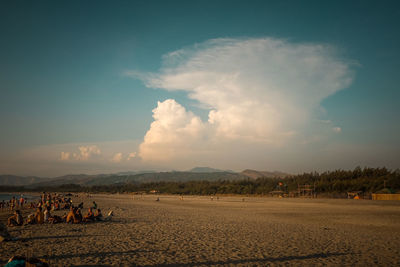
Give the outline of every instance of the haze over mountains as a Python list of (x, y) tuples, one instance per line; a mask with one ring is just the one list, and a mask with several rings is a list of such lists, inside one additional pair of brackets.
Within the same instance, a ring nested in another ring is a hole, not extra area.
[(51, 186), (57, 186), (65, 184), (74, 184), (90, 186), (93, 185), (106, 185), (132, 183), (158, 182), (163, 181), (167, 182), (172, 181), (186, 182), (189, 181), (195, 181), (238, 180), (251, 178), (256, 179), (261, 177), (274, 178), (283, 178), (289, 176), (289, 174), (281, 172), (256, 171), (247, 169), (239, 173), (228, 170), (222, 170), (206, 167), (196, 167), (188, 171), (178, 171), (162, 172), (148, 171), (124, 172), (109, 174), (101, 174), (95, 175), (79, 174), (67, 175), (53, 178), (31, 177), (27, 177), (11, 175), (0, 175), (0, 185), (7, 186), (26, 186), (30, 187)]

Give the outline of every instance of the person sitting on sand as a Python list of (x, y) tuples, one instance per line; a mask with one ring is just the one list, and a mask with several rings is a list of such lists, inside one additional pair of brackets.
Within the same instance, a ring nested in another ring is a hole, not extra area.
[(89, 207), (87, 215), (83, 218), (83, 221), (86, 222), (90, 222), (94, 221), (94, 214), (91, 207), (90, 209)]
[(35, 214), (33, 213), (31, 214), (29, 214), (26, 221), (27, 224), (35, 224), (36, 222), (35, 218)]
[(7, 267), (24, 266), (37, 266), (48, 267), (49, 265), (45, 260), (37, 258), (31, 257), (29, 258), (21, 256), (14, 256), (9, 259), (7, 264), (3, 266)]
[(34, 202), (30, 202), (30, 204), (29, 208), (31, 209), (35, 209), (36, 207), (35, 203)]
[(113, 211), (111, 210), (108, 214), (102, 221), (111, 221), (111, 220), (113, 216)]
[(80, 208), (75, 208), (75, 216), (74, 223), (78, 223), (82, 222), (83, 216), (82, 216)]
[(63, 212), (65, 213), (61, 216), (62, 221), (65, 222), (66, 222), (67, 217), (67, 213)]
[(75, 211), (73, 207), (70, 207), (70, 210), (66, 217), (66, 223), (74, 223), (72, 222), (76, 221)]
[(62, 209), (70, 209), (70, 206), (68, 202), (67, 202), (63, 205)]
[(8, 231), (6, 226), (0, 221), (0, 243), (4, 241), (7, 241), (11, 239), (11, 236)]
[(22, 215), (21, 215), (19, 210), (16, 210), (13, 216), (9, 217), (8, 220), (8, 224), (6, 225), (11, 226), (22, 226), (23, 224), (23, 219)]
[(44, 214), (41, 207), (38, 207), (35, 214), (35, 222), (38, 224), (43, 224), (44, 220)]
[(72, 207), (71, 207), (69, 212), (66, 218), (66, 223), (80, 223), (82, 220), (82, 215), (80, 211), (80, 209)]
[(99, 221), (101, 221), (103, 216), (100, 209), (97, 209), (95, 214), (94, 216), (94, 220)]
[(50, 223), (54, 224), (63, 222), (63, 218), (59, 216), (55, 215), (54, 215), (50, 217), (48, 221)]

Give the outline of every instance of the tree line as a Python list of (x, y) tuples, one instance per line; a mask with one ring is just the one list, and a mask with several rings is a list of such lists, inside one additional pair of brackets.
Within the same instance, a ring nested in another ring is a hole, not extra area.
[(125, 183), (109, 185), (90, 185), (66, 184), (58, 186), (42, 186), (34, 188), (30, 188), (22, 186), (0, 186), (0, 192), (40, 192), (44, 191), (49, 192), (77, 192), (98, 193), (102, 192), (107, 193), (130, 193), (134, 192), (141, 193), (157, 192), (163, 194), (207, 195), (220, 194), (265, 195), (275, 190), (283, 190), (287, 192), (296, 191), (299, 185), (311, 185), (317, 194), (335, 194), (343, 196), (347, 191), (361, 191), (367, 193), (400, 193), (400, 170), (391, 171), (386, 168), (362, 168), (358, 167), (353, 170), (341, 170), (329, 171), (320, 173), (316, 172), (305, 173), (291, 176), (284, 178), (272, 178), (262, 177), (255, 179), (249, 178), (238, 180), (229, 180), (221, 179), (214, 181), (186, 181), (184, 182), (172, 181), (143, 182), (139, 183)]

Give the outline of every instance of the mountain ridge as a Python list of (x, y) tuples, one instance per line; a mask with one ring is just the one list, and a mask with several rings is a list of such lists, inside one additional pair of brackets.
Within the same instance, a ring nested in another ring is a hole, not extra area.
[(243, 171), (242, 170), (241, 174), (248, 177), (253, 179), (262, 178), (286, 178), (293, 175), (290, 174), (278, 171), (272, 171), (274, 172), (266, 171), (260, 171), (249, 169), (247, 169)]
[(284, 178), (291, 175), (285, 173), (276, 171), (272, 172), (264, 171), (259, 171), (247, 169), (241, 172), (235, 172), (228, 170), (223, 170), (206, 167), (196, 167), (186, 171), (168, 171), (164, 172), (144, 171), (121, 172), (109, 174), (97, 174), (93, 175), (85, 174), (71, 174), (50, 178), (45, 178), (33, 176), (0, 175), (0, 186), (26, 186), (30, 188), (50, 186), (58, 186), (66, 184), (75, 184), (84, 186), (121, 184), (136, 183), (159, 182), (163, 181), (168, 182), (172, 181), (177, 182), (195, 181), (238, 180), (252, 178), (252, 179), (263, 178)]
[(228, 172), (235, 173), (234, 171), (228, 170), (223, 170), (214, 168), (206, 167), (195, 167), (191, 169), (187, 172), (204, 173), (221, 172)]

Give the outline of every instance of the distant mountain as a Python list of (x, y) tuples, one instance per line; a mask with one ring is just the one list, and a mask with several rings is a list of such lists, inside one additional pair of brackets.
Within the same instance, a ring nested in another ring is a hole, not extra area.
[(46, 181), (50, 179), (51, 178), (43, 178), (31, 176), (28, 177), (11, 175), (0, 175), (0, 185), (13, 186), (19, 186), (28, 185), (32, 184)]
[(222, 172), (228, 172), (233, 173), (233, 171), (229, 170), (224, 170), (216, 169), (208, 167), (196, 167), (190, 170), (189, 171), (189, 172), (200, 173), (205, 173)]
[(83, 185), (90, 181), (91, 180), (96, 178), (97, 176), (95, 175), (78, 174), (74, 175), (67, 175), (59, 177), (54, 178), (50, 178), (44, 181), (42, 181), (35, 183), (28, 184), (29, 187), (51, 186), (59, 186), (65, 184), (76, 184)]
[(161, 182), (161, 181), (170, 182), (204, 181), (231, 180), (239, 180), (248, 178), (244, 174), (237, 173), (204, 167), (197, 167), (190, 171), (184, 172), (175, 171), (167, 172), (154, 172), (150, 171), (140, 172), (127, 172), (112, 174), (104, 174), (94, 175), (80, 174), (68, 175), (52, 178), (28, 177), (23, 177), (8, 175), (0, 175), (0, 185), (25, 186), (29, 188), (55, 186), (60, 186), (66, 184), (75, 184), (83, 186), (106, 185), (136, 183)]
[(54, 186), (59, 186), (65, 184), (90, 185), (104, 185), (120, 183), (126, 183), (126, 177), (130, 177), (136, 175), (144, 173), (151, 173), (154, 171), (137, 171), (135, 172), (121, 172), (113, 174), (100, 174), (94, 175), (80, 174), (66, 175), (49, 179), (35, 183), (28, 184), (29, 187)]
[(87, 175), (83, 174), (75, 175), (68, 175), (60, 177), (41, 180), (35, 183), (30, 182), (25, 184), (21, 183), (17, 185), (25, 185), (31, 188), (47, 186), (59, 186), (65, 184), (75, 184), (84, 186), (103, 185), (123, 184), (132, 183), (136, 183), (159, 182), (163, 181), (168, 182), (172, 181), (176, 182), (197, 181), (201, 180), (204, 181), (229, 180), (237, 180), (244, 179), (247, 177), (237, 173), (218, 171), (220, 172), (179, 172), (175, 171), (173, 172), (150, 172), (124, 175), (120, 174), (111, 174), (107, 175), (103, 174), (99, 175)]
[[(115, 174), (118, 175), (123, 176), (126, 175), (133, 175), (145, 173), (155, 173), (156, 171), (149, 170), (146, 170), (142, 171), (133, 171), (119, 172)], [(103, 176), (110, 176), (110, 174), (106, 175), (106, 174)]]
[(205, 181), (228, 180), (235, 180), (244, 179), (245, 177), (239, 174), (226, 172), (211, 172), (207, 173), (201, 172), (202, 173), (190, 172), (178, 172), (175, 171), (171, 172), (164, 172), (148, 173), (144, 173), (133, 175), (120, 176), (98, 177), (94, 179), (88, 181), (83, 184), (88, 186), (95, 185), (105, 185), (120, 184), (135, 183), (164, 182), (177, 182), (198, 181), (200, 180)]
[(285, 178), (291, 176), (290, 174), (282, 172), (276, 171), (271, 172), (267, 171), (257, 171), (255, 170), (247, 169), (243, 171), (242, 170), (241, 174), (248, 177), (255, 179), (264, 177), (267, 178)]

